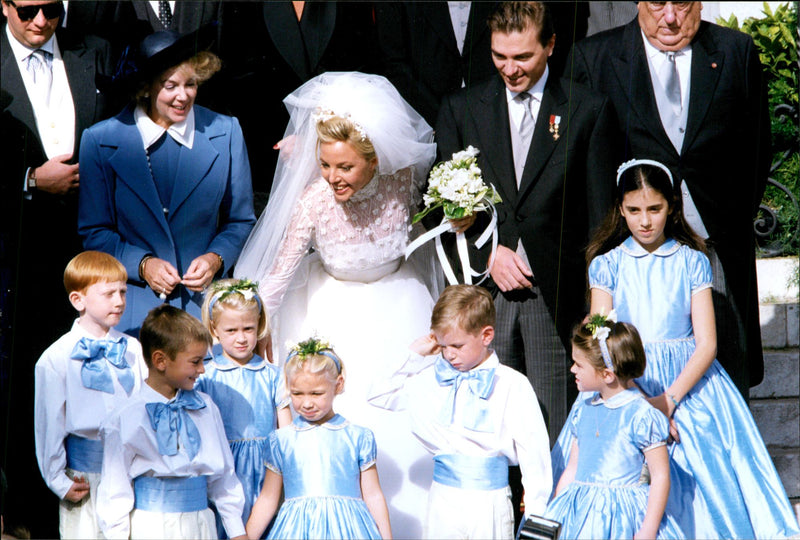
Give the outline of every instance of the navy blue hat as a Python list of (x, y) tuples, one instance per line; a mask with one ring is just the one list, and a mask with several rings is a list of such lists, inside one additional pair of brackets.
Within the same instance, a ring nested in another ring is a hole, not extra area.
[(198, 30), (182, 35), (174, 31), (162, 31), (151, 34), (146, 37), (136, 46), (128, 46), (123, 52), (111, 81), (112, 85), (117, 88), (126, 87), (130, 89), (137, 83), (151, 79), (166, 70), (191, 58), (199, 52), (208, 49), (213, 42), (217, 26), (216, 21)]

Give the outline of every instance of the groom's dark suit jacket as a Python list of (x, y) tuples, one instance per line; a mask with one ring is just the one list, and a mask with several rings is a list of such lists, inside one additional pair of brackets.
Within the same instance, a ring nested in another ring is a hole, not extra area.
[[(436, 138), (441, 159), (449, 159), (451, 154), (472, 145), (479, 149), (478, 163), (486, 181), (495, 185), (504, 201), (498, 205), (500, 244), (515, 250), (521, 237), (534, 274), (563, 342), (568, 345), (572, 327), (583, 316), (585, 305), (585, 267), (583, 251), (588, 241), (590, 229), (601, 221), (611, 204), (616, 167), (613, 135), (617, 129), (609, 101), (580, 85), (552, 78), (547, 81), (519, 189), (516, 184), (505, 87), (498, 75), (481, 84), (448, 96), (443, 100), (436, 126)], [(550, 131), (550, 118), (560, 116), (558, 140)], [(484, 248), (481, 264), (483, 269), (488, 253)]]
[(685, 136), (680, 152), (676, 151), (663, 128), (656, 104), (642, 37), (638, 20), (628, 24), (590, 37), (576, 44), (568, 60), (565, 75), (606, 95), (612, 100), (621, 130), (616, 137), (625, 143), (625, 152), (618, 160), (637, 158), (655, 159), (669, 166), (674, 176), (685, 180), (725, 271), (725, 276), (747, 332), (746, 357), (750, 370), (750, 385), (757, 384), (763, 376), (754, 253), (753, 218), (762, 197), (771, 161), (770, 144), (770, 124), (758, 53), (751, 38), (743, 33), (702, 21), (693, 41), (688, 119)]

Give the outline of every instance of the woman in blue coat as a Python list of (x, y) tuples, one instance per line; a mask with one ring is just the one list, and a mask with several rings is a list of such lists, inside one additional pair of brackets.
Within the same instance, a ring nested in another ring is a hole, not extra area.
[(174, 32), (158, 32), (145, 38), (136, 51), (122, 59), (116, 78), (135, 90), (135, 100), (117, 116), (92, 126), (83, 135), (80, 150), (79, 230), (85, 249), (108, 252), (123, 263), (128, 273), (127, 307), (118, 327), (121, 331), (137, 336), (142, 321), (150, 309), (165, 302), (185, 310), (199, 318), (204, 289), (214, 279), (230, 272), (254, 223), (250, 169), (240, 126), (236, 118), (221, 115), (194, 104), (199, 85), (221, 68), (217, 56), (196, 47), (203, 39), (203, 31), (182, 36)]

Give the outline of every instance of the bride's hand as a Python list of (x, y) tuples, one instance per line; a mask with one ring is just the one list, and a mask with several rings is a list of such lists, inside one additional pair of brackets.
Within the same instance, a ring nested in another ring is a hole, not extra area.
[(474, 213), (459, 219), (450, 219), (451, 230), (456, 233), (463, 233), (472, 226), (476, 219), (476, 214)]
[(295, 147), (296, 139), (296, 135), (290, 135), (277, 142), (273, 147), (274, 150), (280, 150), (280, 158), (284, 161), (288, 161), (291, 157)]

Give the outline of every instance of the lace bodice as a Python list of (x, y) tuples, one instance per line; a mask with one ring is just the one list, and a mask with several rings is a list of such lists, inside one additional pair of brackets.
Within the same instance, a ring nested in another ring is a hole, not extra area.
[(271, 315), (278, 308), (294, 274), (310, 247), (317, 251), (326, 270), (337, 279), (357, 281), (372, 281), (395, 269), (403, 256), (409, 239), (410, 213), (419, 201), (421, 192), (414, 183), (411, 169), (403, 169), (391, 175), (376, 176), (363, 188), (343, 204), (335, 200), (332, 189), (324, 179), (320, 178), (311, 183), (299, 199), (271, 270), (261, 281), (260, 292), (266, 309)]

